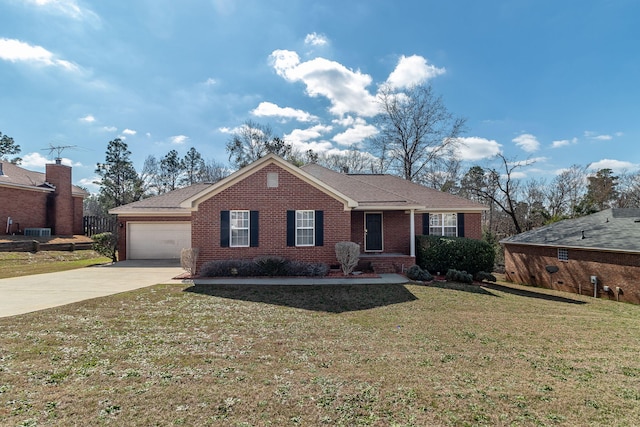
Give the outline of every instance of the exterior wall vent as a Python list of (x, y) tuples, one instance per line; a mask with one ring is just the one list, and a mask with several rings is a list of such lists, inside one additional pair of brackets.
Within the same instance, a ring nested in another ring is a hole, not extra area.
[(278, 173), (276, 172), (270, 172), (268, 173), (267, 174), (267, 188), (277, 188), (278, 186)]

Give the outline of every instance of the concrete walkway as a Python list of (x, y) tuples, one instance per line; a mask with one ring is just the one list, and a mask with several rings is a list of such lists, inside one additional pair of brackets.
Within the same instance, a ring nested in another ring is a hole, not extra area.
[(175, 277), (183, 273), (178, 261), (168, 260), (151, 261), (123, 261), (113, 264), (84, 268), (62, 272), (50, 273), (5, 279), (0, 279), (0, 317), (6, 317), (40, 310), (89, 299), (110, 295), (162, 283), (171, 283)]
[(241, 278), (212, 278), (194, 279), (192, 282), (197, 285), (295, 285), (348, 285), (365, 284), (369, 285), (384, 284), (404, 284), (410, 282), (405, 276), (398, 274), (380, 274), (378, 278), (357, 278), (353, 277), (343, 278), (338, 277), (324, 278), (303, 277), (287, 278), (273, 278), (263, 277)]

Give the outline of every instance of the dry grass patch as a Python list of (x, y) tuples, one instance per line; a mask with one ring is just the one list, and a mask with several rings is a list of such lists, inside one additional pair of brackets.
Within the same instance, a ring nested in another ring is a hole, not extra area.
[(435, 287), (410, 286), (196, 287), (161, 285), (132, 292), (0, 320), (0, 425), (230, 425), (239, 426), (294, 425), (633, 425), (640, 417), (640, 307), (517, 287), (482, 289), (462, 285)]
[(100, 255), (93, 251), (87, 250), (70, 252), (62, 251), (43, 251), (34, 253), (28, 252), (0, 252), (0, 278), (16, 277), (28, 275), (70, 270), (98, 264), (107, 263), (111, 260)]

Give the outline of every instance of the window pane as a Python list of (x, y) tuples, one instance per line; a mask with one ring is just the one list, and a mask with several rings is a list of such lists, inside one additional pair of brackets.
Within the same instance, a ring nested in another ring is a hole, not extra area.
[(457, 235), (457, 227), (444, 227), (444, 236), (452, 237), (456, 237)]
[(313, 245), (314, 243), (314, 233), (313, 229), (301, 229), (297, 230), (297, 235), (296, 244), (301, 246), (306, 245)]
[(441, 236), (442, 234), (442, 227), (430, 227), (429, 231), (430, 235)]
[(444, 217), (444, 226), (454, 226), (454, 228), (457, 224), (457, 216), (454, 212), (453, 214), (447, 214), (443, 215)]
[(430, 226), (433, 227), (441, 226), (441, 218), (442, 218), (441, 214), (430, 214), (429, 216)]
[(249, 231), (246, 229), (231, 229), (231, 246), (249, 246)]

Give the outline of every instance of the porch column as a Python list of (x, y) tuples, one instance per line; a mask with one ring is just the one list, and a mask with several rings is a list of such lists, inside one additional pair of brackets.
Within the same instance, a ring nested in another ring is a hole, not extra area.
[(414, 209), (411, 209), (410, 212), (410, 256), (415, 257), (415, 213)]

